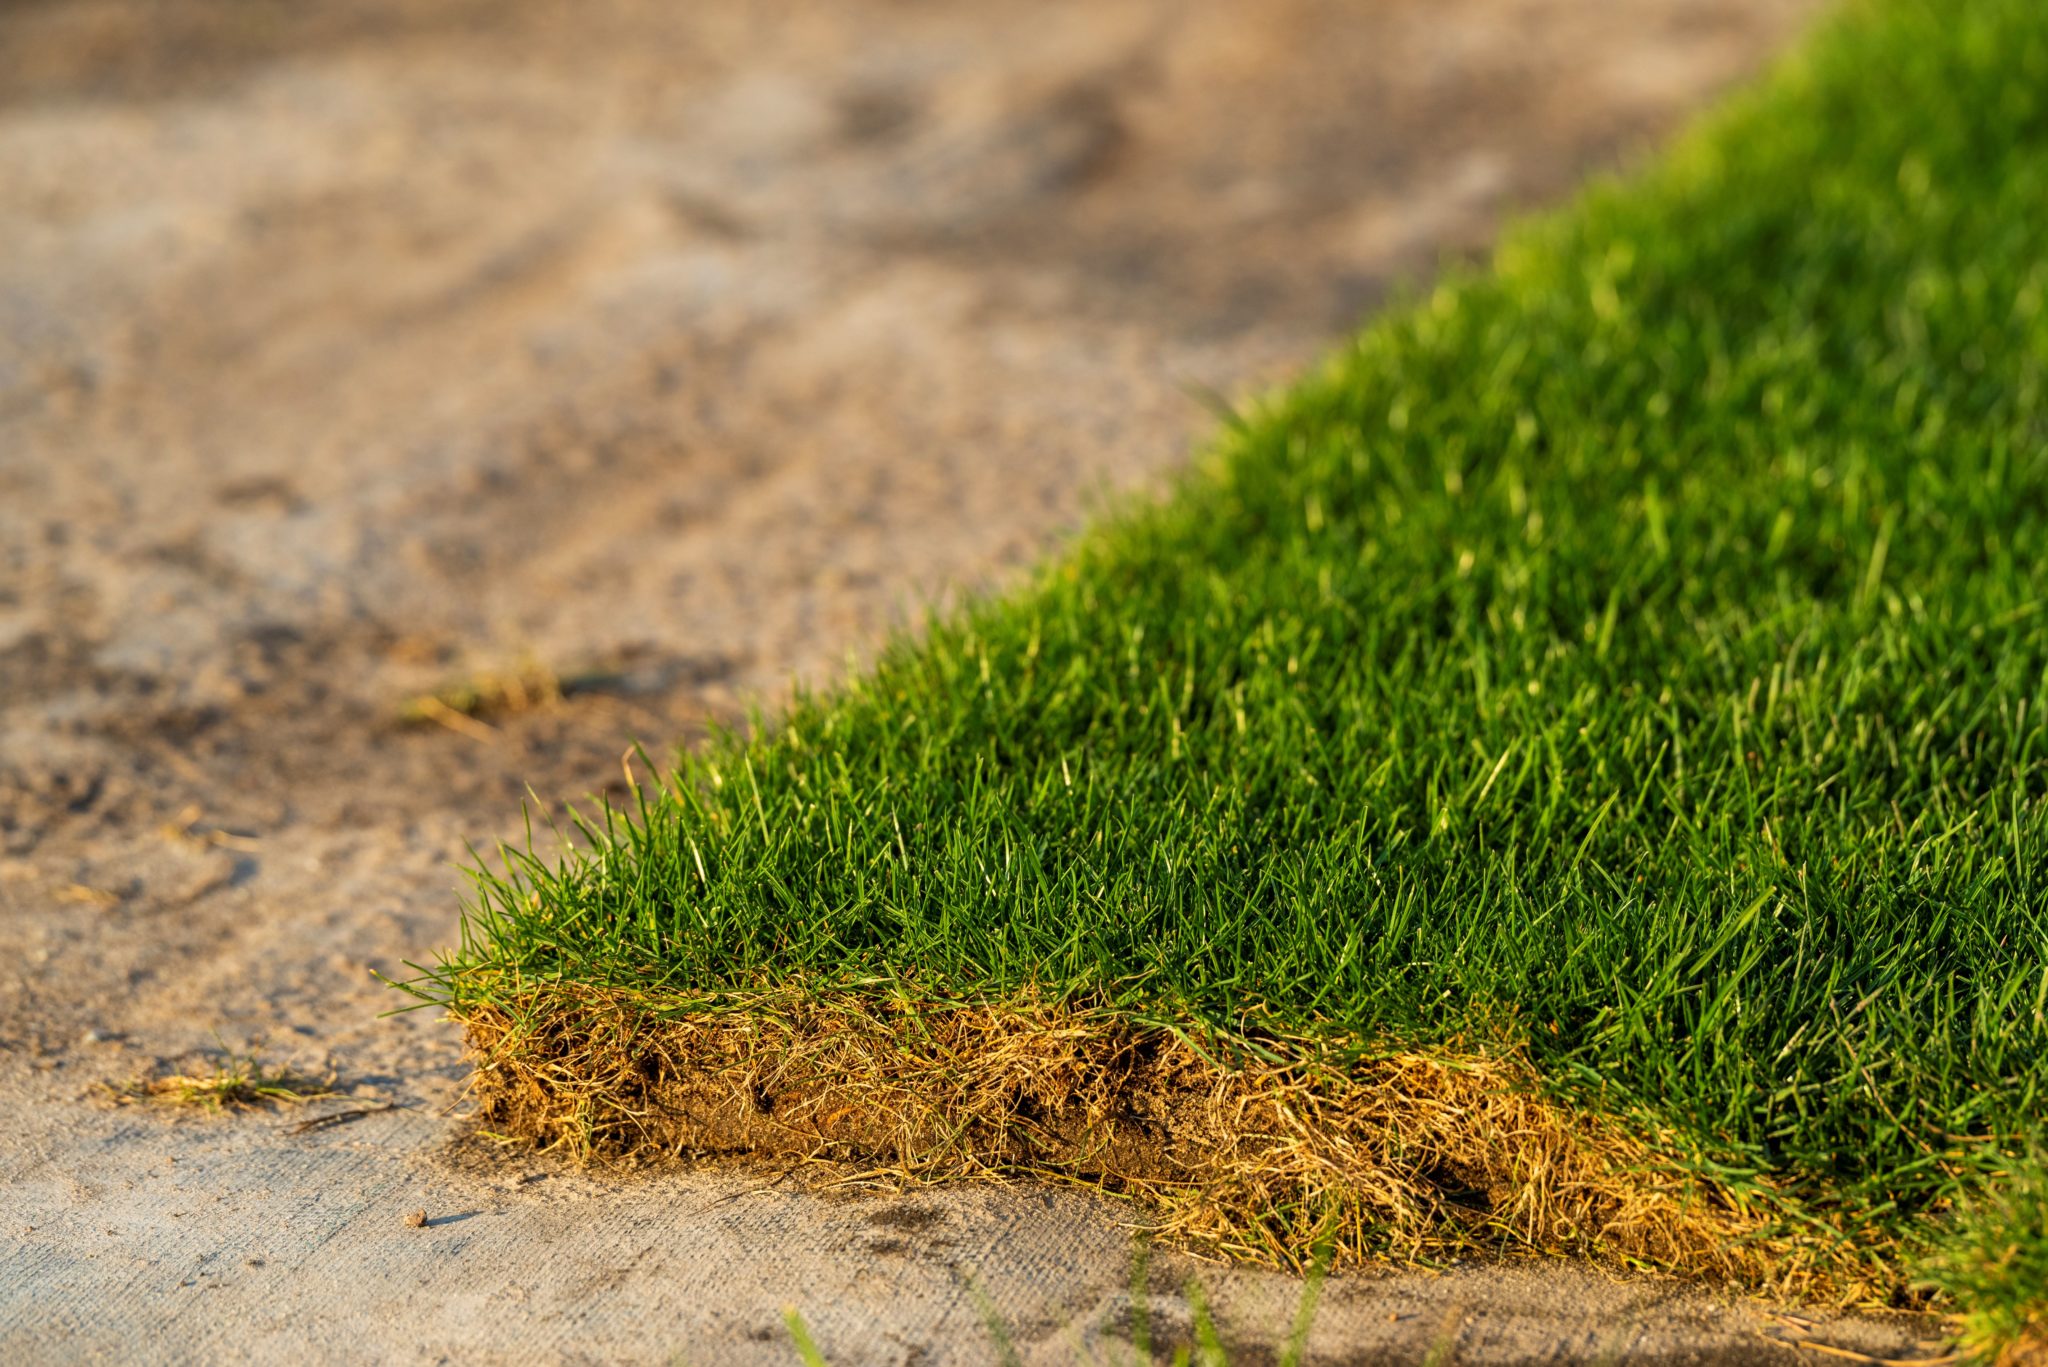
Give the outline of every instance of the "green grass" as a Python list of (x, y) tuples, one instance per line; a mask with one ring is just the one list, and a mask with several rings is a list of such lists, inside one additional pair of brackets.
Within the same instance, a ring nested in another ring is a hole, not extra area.
[(1858, 3), (1760, 89), (1734, 101), (1650, 170), (1511, 235), (1488, 270), (1454, 275), (1379, 321), (1313, 376), (1234, 423), (1165, 501), (1109, 516), (1024, 589), (954, 614), (828, 694), (802, 697), (753, 733), (680, 758), (670, 784), (591, 824), (578, 852), (480, 875), (459, 948), (422, 987), (456, 1008), (540, 980), (700, 992), (770, 981), (911, 983), (919, 990), (991, 998), (1031, 988), (1244, 1034), (1273, 1028), (1426, 1043), (1506, 1030), (1571, 1095), (1671, 1125), (1731, 1173), (1764, 1176), (1815, 1215), (1908, 1237), (2042, 1130), (2048, 1103), (2048, 11), (2036, 0)]
[(1931, 1280), (1965, 1309), (1963, 1341), (1988, 1357), (2004, 1349), (2017, 1367), (2035, 1367), (2048, 1360), (2048, 1156), (2034, 1154), (1966, 1201), (1954, 1226), (1930, 1261)]

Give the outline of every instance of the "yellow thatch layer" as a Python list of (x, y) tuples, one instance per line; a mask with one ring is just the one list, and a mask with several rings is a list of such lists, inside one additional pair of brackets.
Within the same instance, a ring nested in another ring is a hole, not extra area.
[(1766, 1212), (1683, 1170), (1650, 1140), (1614, 1119), (1547, 1098), (1527, 1062), (1514, 1049), (1344, 1054), (1304, 1041), (1266, 1041), (1257, 1052), (1221, 1050), (1100, 1013), (1038, 1003), (932, 1004), (861, 994), (766, 994), (705, 1010), (657, 1011), (640, 996), (555, 990), (502, 1005), (464, 1007), (484, 1118), (491, 1127), (588, 1153), (636, 1156), (740, 1151), (882, 1166), (913, 1181), (1005, 1175), (1081, 1180), (1142, 1199), (1158, 1233), (1259, 1262), (1300, 1265), (1321, 1242), (1338, 1263), (1476, 1251), (1564, 1254), (1633, 1262), (1688, 1274), (1854, 1297), (1877, 1288), (1860, 1284), (1839, 1246), (1785, 1235)]

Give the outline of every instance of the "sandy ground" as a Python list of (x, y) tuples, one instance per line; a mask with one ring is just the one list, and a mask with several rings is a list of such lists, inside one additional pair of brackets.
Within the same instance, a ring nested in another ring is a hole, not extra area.
[[(626, 742), (683, 740), (806, 677), (824, 679), (931, 598), (996, 582), (1054, 542), (1099, 494), (1156, 480), (1206, 423), (1192, 392), (1275, 380), (1444, 254), (1476, 251), (1504, 213), (1616, 163), (1780, 45), (1812, 10), (1806, 0), (1308, 0), (836, 5), (20, 0), (0, 11), (0, 966), (0, 1358), (789, 1362), (781, 1307), (799, 1305), (838, 1364), (988, 1361), (983, 1297), (1030, 1361), (1070, 1361), (1128, 1333), (1126, 1209), (1045, 1189), (814, 1193), (755, 1169), (589, 1174), (475, 1137), (464, 1125), (459, 1040), (375, 981), (453, 937), (463, 848), (517, 835), (525, 791), (553, 801), (615, 785)], [(1456, 1361), (1757, 1361), (1795, 1328), (1754, 1306), (1573, 1269), (1469, 1269), (1334, 1281), (1312, 1344), (1322, 1360), (1404, 1360), (1448, 1344)], [(178, 1117), (107, 1103), (95, 1086), (255, 1042), (395, 1109), (301, 1134), (302, 1111)], [(604, 684), (476, 733), (399, 725), (399, 700), (442, 681), (531, 661)], [(1287, 1323), (1296, 1283), (1165, 1256), (1154, 1267), (1159, 1322), (1186, 1334), (1185, 1278), (1198, 1274), (1251, 1363)], [(1925, 1327), (1856, 1321), (1813, 1331), (1895, 1352)]]

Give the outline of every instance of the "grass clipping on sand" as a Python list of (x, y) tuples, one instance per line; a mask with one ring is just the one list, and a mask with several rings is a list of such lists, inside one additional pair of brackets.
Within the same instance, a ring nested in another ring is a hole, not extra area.
[(219, 1061), (208, 1071), (196, 1073), (163, 1073), (138, 1077), (122, 1082), (101, 1084), (106, 1095), (118, 1104), (135, 1104), (214, 1111), (247, 1109), (267, 1105), (299, 1105), (334, 1095), (335, 1075), (313, 1076), (287, 1066), (269, 1066), (253, 1049), (242, 1054), (223, 1048)]
[[(1396, 1153), (1365, 1117), (1422, 1074), (1384, 1071), (1400, 1058), (1436, 1059), (1508, 1039), (1515, 1091), (1557, 1108), (1531, 1135), (1585, 1134), (1567, 1182), (1520, 1191), (1512, 1152), (1483, 1167), (1499, 1228), (1433, 1191), (1429, 1163), (1346, 1169), (1360, 1246), (1610, 1248), (1671, 1266), (1715, 1270), (1707, 1243), (1679, 1233), (1636, 1239), (1628, 1212), (1648, 1207), (1605, 1184), (1641, 1182), (1650, 1199), (1674, 1167), (1697, 1172), (1702, 1228), (1766, 1215), (1785, 1268), (1858, 1249), (1867, 1287), (1903, 1295), (1915, 1275), (1900, 1251), (1938, 1240), (1963, 1197), (1994, 1187), (2041, 1134), (2048, 1092), (2048, 14), (2035, 0), (1858, 3), (1800, 54), (1630, 182), (1595, 187), (1565, 213), (1513, 233), (1485, 272), (1452, 275), (1231, 428), (1165, 499), (1102, 520), (1027, 586), (936, 622), (824, 696), (800, 696), (751, 734), (686, 755), (628, 809), (583, 822), (568, 852), (479, 872), (461, 943), (417, 988), (471, 1025), (490, 1104), (545, 1084), (510, 1122), (551, 1134), (579, 1115), (599, 1139), (643, 1104), (637, 1069), (686, 1076), (694, 1055), (673, 1041), (770, 1041), (795, 984), (835, 1009), (888, 1023), (893, 989), (1005, 1010), (1004, 1033), (1087, 1017), (1223, 1043), (1282, 1072), (1203, 1075), (1204, 1094), (1242, 1099), (1246, 1140), (1284, 1132), (1306, 1166), (1270, 1186), (1278, 1148), (1233, 1154), (1178, 1182), (1217, 1189), (1189, 1231), (1295, 1256), (1317, 1200), (1315, 1156), (1349, 1143)], [(912, 1036), (856, 1030), (879, 1069), (867, 1085), (916, 1073)], [(689, 1035), (690, 1000), (778, 1003), (724, 1014), (715, 1037)], [(586, 1047), (593, 1002), (623, 1016), (621, 1056)], [(1113, 1076), (1123, 1037), (1105, 1025), (1082, 1098)], [(1551, 1218), (1574, 1181), (1607, 1191)], [(1309, 1091), (1287, 1092), (1288, 1069), (1316, 1067)], [(1031, 1167), (998, 1145), (974, 1160)]]

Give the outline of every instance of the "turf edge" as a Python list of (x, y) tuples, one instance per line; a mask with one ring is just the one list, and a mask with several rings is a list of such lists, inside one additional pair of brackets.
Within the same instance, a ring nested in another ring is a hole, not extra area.
[(667, 994), (566, 984), (497, 984), (460, 1011), (477, 1064), (475, 1092), (484, 1124), (583, 1156), (630, 1160), (748, 1153), (914, 1183), (1021, 1178), (1076, 1183), (1135, 1199), (1148, 1233), (1227, 1257), (1304, 1272), (1309, 1249), (1337, 1268), (1389, 1258), (1426, 1263), (1470, 1254), (1572, 1256), (1852, 1303), (1882, 1294), (1887, 1278), (1875, 1250), (1818, 1221), (1794, 1219), (1765, 1183), (1712, 1176), (1672, 1132), (1577, 1105), (1551, 1092), (1510, 1036), (1405, 1050), (1326, 1033), (1241, 1038), (1033, 993), (996, 1001), (953, 1000), (892, 984), (823, 988), (785, 982), (747, 993)]

